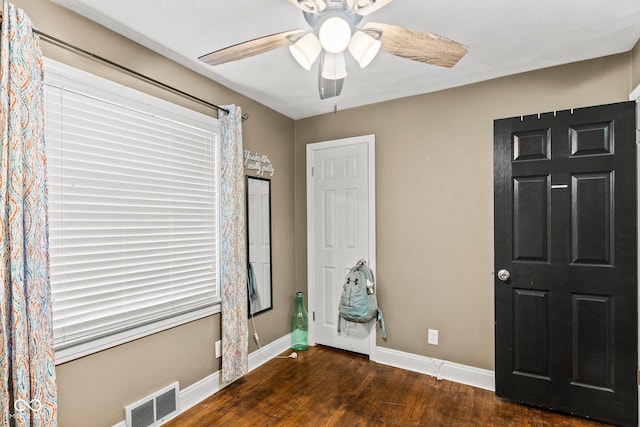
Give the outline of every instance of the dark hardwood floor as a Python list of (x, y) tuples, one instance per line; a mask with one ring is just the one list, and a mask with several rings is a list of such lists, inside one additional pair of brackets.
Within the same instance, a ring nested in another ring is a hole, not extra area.
[(428, 376), (371, 362), (365, 356), (324, 347), (318, 346), (299, 353), (297, 359), (274, 359), (189, 410), (165, 425), (165, 427), (218, 426), (425, 426), (433, 427), (444, 426), (607, 426), (605, 424), (508, 402), (498, 398), (491, 392)]

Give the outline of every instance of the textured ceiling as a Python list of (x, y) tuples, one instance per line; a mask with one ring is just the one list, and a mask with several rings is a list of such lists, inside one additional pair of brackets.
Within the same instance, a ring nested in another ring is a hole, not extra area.
[(213, 67), (196, 60), (199, 56), (224, 47), (266, 35), (293, 29), (309, 29), (301, 11), (286, 0), (183, 0), (179, 2), (167, 0), (53, 0), (58, 3), (158, 52), (293, 119), (298, 119), (333, 111), (335, 102), (340, 110), (402, 97), (426, 93), (512, 74), (628, 51), (634, 46), (640, 36), (640, 0), (542, 0), (530, 1), (496, 0), (397, 0), (363, 19), (362, 24), (370, 21), (398, 25), (433, 33), (458, 41), (469, 48), (469, 53), (451, 70), (412, 61), (381, 52), (366, 69), (360, 69), (355, 61), (347, 55), (348, 74), (341, 96), (320, 101), (317, 87), (318, 61), (309, 72), (301, 68), (291, 56), (287, 48), (282, 48), (253, 57)]

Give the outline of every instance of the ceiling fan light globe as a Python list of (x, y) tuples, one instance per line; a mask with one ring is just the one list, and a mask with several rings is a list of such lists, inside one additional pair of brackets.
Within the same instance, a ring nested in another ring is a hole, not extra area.
[(346, 65), (344, 53), (330, 54), (332, 53), (325, 53), (324, 55), (322, 67), (322, 78), (330, 80), (336, 80), (345, 78), (347, 75)]
[(321, 44), (324, 50), (332, 54), (336, 54), (342, 52), (347, 48), (351, 38), (351, 25), (343, 18), (338, 16), (334, 16), (327, 19), (321, 24), (318, 35)]
[(364, 68), (375, 58), (381, 47), (381, 41), (376, 39), (363, 31), (357, 31), (352, 37), (348, 47), (351, 54), (361, 67)]
[(309, 70), (319, 55), (322, 49), (318, 38), (312, 33), (308, 33), (294, 44), (289, 47), (291, 53), (294, 58), (301, 66), (307, 70)]

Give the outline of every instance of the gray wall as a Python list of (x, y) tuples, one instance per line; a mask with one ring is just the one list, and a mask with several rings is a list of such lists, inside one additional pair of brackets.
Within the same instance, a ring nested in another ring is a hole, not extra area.
[[(269, 155), (277, 171), (272, 180), (274, 309), (255, 318), (263, 346), (287, 333), (294, 291), (306, 289), (306, 222), (305, 145), (312, 142), (375, 133), (377, 145), (377, 228), (379, 300), (385, 312), (390, 338), (378, 345), (489, 369), (493, 368), (493, 281), (492, 122), (496, 118), (626, 100), (631, 89), (640, 83), (640, 46), (630, 53), (523, 74), (458, 88), (315, 117), (296, 122), (209, 80), (47, 0), (13, 0), (15, 5), (24, 9), (41, 30), (216, 104), (236, 103), (251, 115), (243, 127), (245, 148)], [(184, 388), (218, 370), (220, 361), (214, 358), (214, 343), (220, 336), (220, 315), (216, 315), (58, 366), (60, 426), (109, 426), (124, 419), (122, 407), (175, 380)], [(207, 108), (137, 80), (68, 51), (43, 43), (45, 55), (210, 115)], [(426, 345), (426, 328), (440, 329), (440, 345), (436, 347)]]
[[(293, 151), (294, 121), (197, 74), (47, 0), (13, 0), (14, 5), (25, 10), (40, 30), (218, 105), (234, 103), (250, 114), (250, 118), (243, 126), (244, 143), (247, 149), (269, 154), (276, 170), (272, 181), (274, 310), (255, 317), (262, 344), (266, 344), (288, 333), (294, 291), (294, 258)], [(218, 370), (220, 359), (215, 359), (214, 344), (220, 336), (220, 315), (215, 315), (77, 360), (57, 366), (59, 394), (59, 425), (65, 427), (110, 426), (124, 419), (123, 407), (176, 380), (184, 388)], [(43, 53), (49, 57), (207, 114), (215, 114), (209, 108), (141, 81), (87, 58), (43, 42)], [(250, 352), (257, 347), (251, 341)]]
[(632, 50), (630, 55), (631, 59), (631, 88), (633, 89), (640, 84), (640, 39)]
[[(493, 369), (494, 356), (493, 319), (493, 119), (628, 100), (630, 89), (630, 53), (526, 73), (430, 94), (422, 95), (314, 117), (296, 122), (295, 170), (296, 242), (297, 287), (304, 290), (306, 281), (306, 231), (305, 145), (314, 142), (374, 133), (376, 137), (377, 266), (378, 300), (384, 313), (389, 337), (385, 343), (378, 336), (378, 345), (416, 354), (438, 358), (486, 369)], [(427, 328), (439, 329), (439, 346), (427, 345)]]

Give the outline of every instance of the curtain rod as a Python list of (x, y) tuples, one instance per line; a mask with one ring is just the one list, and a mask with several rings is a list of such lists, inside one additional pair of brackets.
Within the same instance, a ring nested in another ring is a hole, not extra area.
[(150, 77), (103, 57), (57, 38), (34, 28), (33, 31), (44, 40), (51, 43), (84, 55), (104, 63), (157, 86), (185, 97), (217, 110), (222, 111), (227, 114), (230, 113), (228, 109), (222, 107), (202, 99), (162, 82)]
[[(219, 111), (223, 111), (225, 114), (229, 114), (229, 110), (225, 108), (209, 102), (169, 85), (157, 80), (103, 57), (43, 32), (33, 27), (33, 32), (39, 36), (44, 40), (48, 42), (84, 55), (118, 69), (145, 81), (157, 86), (195, 101)], [(242, 114), (242, 121), (248, 120), (248, 113)], [(3, 18), (0, 12), (0, 23)]]

